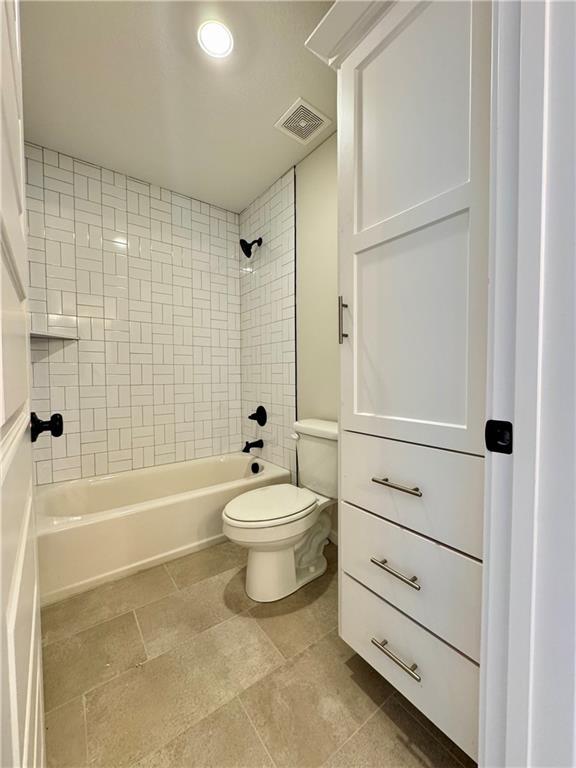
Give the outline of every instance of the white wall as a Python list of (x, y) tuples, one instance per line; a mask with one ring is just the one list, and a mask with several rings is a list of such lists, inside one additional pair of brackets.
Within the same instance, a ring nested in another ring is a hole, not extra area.
[[(240, 214), (240, 235), (248, 241), (263, 237), (262, 248), (254, 247), (251, 260), (241, 255), (240, 284), (241, 288), (242, 414), (243, 439), (250, 440), (262, 437), (265, 449), (254, 453), (295, 472), (295, 446), (291, 436), (295, 414), (295, 355), (294, 216), (294, 170), (291, 169)], [(263, 428), (246, 418), (260, 404), (264, 405), (268, 413), (268, 424)]]
[(297, 383), (298, 417), (338, 420), (339, 390), (337, 323), (337, 176), (336, 135), (335, 134), (296, 166), (296, 179), (297, 341)]
[(42, 434), (34, 447), (36, 482), (46, 483), (132, 469), (238, 450), (241, 446), (239, 245), (238, 215), (40, 147), (26, 146), (30, 271), (30, 303), (33, 330), (77, 336), (79, 340), (32, 340), (32, 405), (43, 419), (55, 411), (64, 414), (65, 434), (59, 439)]

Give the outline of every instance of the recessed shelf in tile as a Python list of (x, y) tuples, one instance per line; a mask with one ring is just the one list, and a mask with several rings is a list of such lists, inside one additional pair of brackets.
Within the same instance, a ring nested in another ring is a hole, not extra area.
[(77, 336), (71, 336), (48, 332), (39, 332), (33, 331), (29, 334), (31, 339), (54, 339), (74, 341), (80, 338)]

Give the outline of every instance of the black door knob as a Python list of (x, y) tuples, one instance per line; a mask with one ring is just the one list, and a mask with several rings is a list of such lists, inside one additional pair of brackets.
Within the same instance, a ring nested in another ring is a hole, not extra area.
[(53, 437), (60, 437), (63, 433), (63, 419), (62, 415), (57, 413), (53, 414), (49, 420), (45, 421), (41, 420), (34, 411), (31, 414), (31, 441), (35, 443), (40, 433), (45, 431), (49, 431)]

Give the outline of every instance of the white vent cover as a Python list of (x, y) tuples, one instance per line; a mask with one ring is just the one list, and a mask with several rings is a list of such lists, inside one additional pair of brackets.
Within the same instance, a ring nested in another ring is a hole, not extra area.
[(282, 116), (275, 124), (275, 128), (290, 136), (294, 139), (303, 144), (307, 144), (314, 138), (332, 122), (327, 116), (320, 112), (317, 108), (300, 98), (294, 102), (294, 103)]

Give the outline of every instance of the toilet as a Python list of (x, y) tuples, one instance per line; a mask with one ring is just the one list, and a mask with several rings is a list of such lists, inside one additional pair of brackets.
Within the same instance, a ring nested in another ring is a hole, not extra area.
[(337, 495), (338, 426), (336, 422), (314, 419), (296, 421), (294, 425), (301, 488), (290, 484), (272, 485), (252, 490), (237, 497), (227, 504), (223, 512), (223, 532), (232, 541), (249, 549), (246, 578), (246, 591), (249, 597), (258, 602), (271, 602), (283, 598), (324, 573), (327, 565), (323, 552), (331, 527), (330, 508), (334, 505)]

